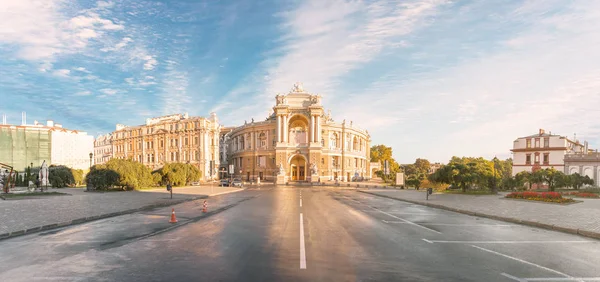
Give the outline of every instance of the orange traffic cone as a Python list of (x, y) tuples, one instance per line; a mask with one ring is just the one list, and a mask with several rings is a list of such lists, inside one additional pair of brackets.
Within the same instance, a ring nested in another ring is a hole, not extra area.
[(203, 204), (203, 211), (202, 209), (203, 213), (205, 213), (207, 212), (207, 204), (206, 199)]
[(169, 222), (172, 223), (176, 223), (178, 222), (176, 218), (175, 211), (174, 213), (174, 209), (173, 207), (171, 217)]

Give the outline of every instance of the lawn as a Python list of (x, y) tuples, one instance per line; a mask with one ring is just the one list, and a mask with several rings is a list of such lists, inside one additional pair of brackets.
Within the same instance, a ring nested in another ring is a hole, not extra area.
[(49, 196), (60, 196), (69, 195), (71, 194), (56, 192), (35, 192), (31, 193), (18, 193), (0, 194), (0, 196), (4, 199), (24, 198), (28, 197)]

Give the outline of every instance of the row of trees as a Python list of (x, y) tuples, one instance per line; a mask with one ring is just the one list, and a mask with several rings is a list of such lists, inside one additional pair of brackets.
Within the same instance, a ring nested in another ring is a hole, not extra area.
[(94, 165), (86, 178), (88, 184), (95, 189), (103, 190), (113, 187), (119, 187), (125, 190), (139, 189), (144, 187), (148, 187), (162, 185), (169, 183), (175, 186), (182, 186), (194, 181), (198, 181), (202, 176), (201, 171), (196, 167), (190, 164), (182, 163), (170, 163), (157, 170), (152, 171), (141, 163), (132, 160), (112, 159), (106, 163), (101, 165)]
[(569, 175), (564, 174), (564, 173), (553, 168), (549, 168), (545, 169), (537, 169), (533, 172), (525, 171), (519, 173), (513, 178), (511, 178), (514, 187), (521, 187), (526, 184), (527, 184), (530, 190), (535, 183), (538, 187), (545, 184), (550, 191), (555, 191), (556, 188), (571, 187), (578, 190), (585, 185), (593, 185), (594, 181), (588, 175), (583, 176), (577, 173)]
[(455, 156), (450, 160), (448, 164), (441, 167), (434, 173), (429, 176), (429, 181), (445, 183), (461, 189), (464, 193), (467, 189), (480, 188), (490, 188), (495, 193), (498, 189), (511, 184), (506, 180), (511, 178), (512, 164), (512, 159), (502, 160), (495, 158), (492, 160), (488, 160), (481, 158), (464, 157), (460, 158)]
[[(56, 188), (61, 188), (69, 186), (74, 186), (81, 185), (84, 181), (84, 174), (83, 170), (79, 169), (75, 169), (60, 165), (52, 165), (48, 167), (49, 176), (48, 174), (50, 186)], [(25, 171), (20, 173), (16, 172), (13, 176), (13, 179), (15, 186), (28, 186), (31, 180), (35, 185), (39, 180), (39, 168), (32, 168), (28, 167)]]

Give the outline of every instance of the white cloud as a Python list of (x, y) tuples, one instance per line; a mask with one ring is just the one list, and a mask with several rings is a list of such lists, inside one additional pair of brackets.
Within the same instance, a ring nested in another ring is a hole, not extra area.
[(112, 8), (114, 5), (114, 3), (110, 1), (98, 1), (97, 3), (97, 7), (100, 8)]
[(87, 90), (83, 91), (82, 91), (75, 93), (75, 96), (87, 96), (91, 95), (91, 91)]
[(148, 55), (143, 58), (145, 60), (144, 67), (143, 65), (144, 70), (153, 70), (158, 63), (156, 59), (152, 56)]
[(90, 71), (83, 67), (76, 67), (74, 70), (81, 72), (88, 73), (90, 73)]
[(163, 92), (162, 96), (163, 112), (165, 114), (183, 112), (189, 109), (191, 98), (186, 91), (189, 84), (188, 73), (176, 67), (178, 63), (172, 60), (165, 60), (166, 64), (165, 67), (166, 71), (163, 77), (161, 84)]
[(54, 75), (62, 77), (68, 77), (70, 73), (70, 70), (66, 69), (58, 69), (53, 72)]
[(130, 85), (134, 84), (134, 78), (130, 77), (128, 78), (123, 79)]
[(107, 95), (111, 96), (118, 93), (119, 91), (115, 89), (105, 88), (104, 89), (100, 89), (100, 93), (101, 92)]
[(43, 1), (31, 0), (21, 0), (17, 1), (0, 1), (0, 43), (15, 45), (19, 48), (11, 48), (19, 58), (30, 60), (40, 60), (51, 61), (59, 54), (67, 54), (79, 52), (85, 49), (92, 40), (97, 40), (111, 32), (124, 29), (124, 27), (89, 10), (82, 11), (80, 15), (71, 18), (61, 12), (71, 9), (70, 2), (63, 0), (47, 0)]

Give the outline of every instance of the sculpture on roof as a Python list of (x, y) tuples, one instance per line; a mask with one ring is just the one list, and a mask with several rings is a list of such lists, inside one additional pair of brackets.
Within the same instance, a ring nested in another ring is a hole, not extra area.
[(293, 87), (290, 93), (303, 93), (304, 91), (302, 84), (303, 83), (297, 82), (296, 82)]

